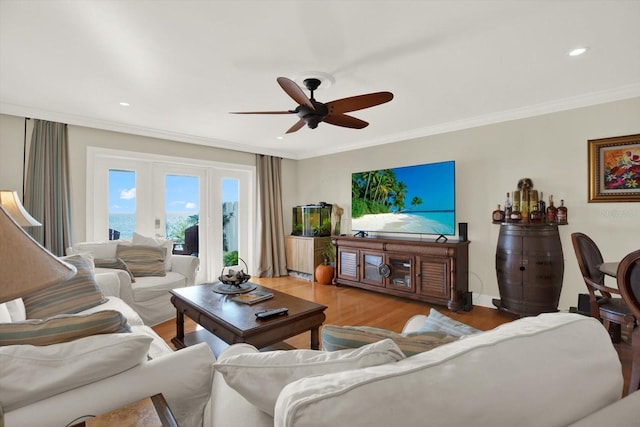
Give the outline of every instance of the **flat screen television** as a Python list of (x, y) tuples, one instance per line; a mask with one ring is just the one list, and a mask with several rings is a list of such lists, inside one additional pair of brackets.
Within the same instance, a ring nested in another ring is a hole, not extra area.
[(455, 236), (455, 161), (442, 162), (352, 173), (352, 204), (351, 208), (352, 230), (362, 232), (426, 234)]

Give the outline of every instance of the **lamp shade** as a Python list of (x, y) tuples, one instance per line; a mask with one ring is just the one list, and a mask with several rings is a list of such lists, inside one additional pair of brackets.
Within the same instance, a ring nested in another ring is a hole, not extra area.
[(41, 226), (41, 224), (28, 213), (21, 203), (16, 191), (8, 190), (0, 190), (0, 204), (20, 226), (24, 227), (31, 226)]
[(62, 261), (42, 246), (22, 229), (20, 225), (9, 214), (2, 204), (0, 206), (0, 303), (21, 297), (72, 276), (76, 271), (75, 267)]

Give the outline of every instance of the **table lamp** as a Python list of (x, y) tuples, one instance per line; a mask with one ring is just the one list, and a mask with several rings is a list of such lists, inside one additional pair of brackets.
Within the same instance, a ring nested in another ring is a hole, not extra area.
[(21, 225), (27, 226), (40, 225), (36, 220), (31, 217), (21, 204), (15, 192), (2, 190), (0, 194), (0, 303), (24, 296), (72, 276), (76, 271), (75, 267), (62, 261), (42, 246), (22, 229)]

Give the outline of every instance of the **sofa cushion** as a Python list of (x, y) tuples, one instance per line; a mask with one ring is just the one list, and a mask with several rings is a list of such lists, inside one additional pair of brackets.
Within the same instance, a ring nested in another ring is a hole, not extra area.
[(13, 300), (0, 304), (0, 307), (4, 307), (9, 315), (10, 319), (9, 321), (13, 322), (26, 320), (26, 309), (22, 298), (18, 298)]
[(173, 289), (180, 288), (186, 286), (186, 278), (182, 275), (178, 273), (169, 271), (164, 277), (147, 277), (139, 278), (132, 286), (133, 299), (137, 303), (152, 300), (162, 295), (167, 296), (167, 302), (169, 297), (169, 291)]
[(130, 326), (141, 325), (145, 325), (142, 319), (136, 311), (124, 301), (119, 298), (110, 296), (106, 298), (106, 302), (98, 306), (92, 307), (77, 314), (86, 314), (93, 313), (105, 310), (115, 310), (123, 314)]
[(161, 247), (145, 245), (118, 245), (116, 252), (116, 258), (121, 258), (127, 265), (134, 277), (159, 276), (165, 276), (166, 272), (164, 264), (165, 253), (166, 249)]
[(135, 278), (133, 274), (123, 259), (119, 258), (111, 258), (103, 259), (98, 258), (94, 259), (95, 268), (100, 268), (117, 269), (126, 271), (129, 275), (132, 282), (135, 282)]
[[(526, 427), (535, 426), (566, 425), (619, 399), (623, 384), (619, 359), (606, 331), (597, 320), (576, 314), (553, 313), (519, 319), (483, 333), (475, 334), (395, 363), (347, 372), (305, 378), (289, 384), (281, 391), (275, 409), (274, 426), (309, 427), (340, 425), (377, 427), (397, 425), (400, 418), (402, 427), (416, 427), (425, 425), (450, 426), (478, 425), (499, 427), (513, 426)], [(353, 411), (358, 402), (366, 402), (367, 408), (382, 408), (381, 410)]]
[(287, 384), (304, 377), (361, 368), (395, 362), (404, 359), (404, 355), (391, 339), (386, 339), (354, 350), (346, 350), (330, 352), (307, 350), (274, 351), (258, 353), (244, 353), (219, 360), (215, 367), (216, 371), (222, 373), (226, 383), (259, 409), (273, 416), (275, 404), (280, 392)]
[(430, 350), (440, 345), (455, 341), (457, 338), (438, 331), (431, 332), (429, 331), (408, 336), (383, 329), (363, 326), (338, 326), (329, 324), (322, 327), (322, 348), (326, 351), (332, 351), (357, 348), (388, 338), (393, 340), (407, 357), (411, 356), (418, 353)]
[(73, 314), (103, 303), (105, 299), (96, 281), (93, 273), (87, 261), (81, 255), (73, 255), (62, 259), (76, 267), (77, 271), (75, 275), (69, 279), (65, 280), (23, 297), (27, 319), (44, 319), (59, 314)]
[(132, 243), (125, 240), (113, 240), (115, 241), (99, 242), (80, 242), (75, 244), (67, 250), (67, 254), (70, 255), (85, 253), (91, 253), (96, 260), (97, 258), (104, 259), (115, 258), (117, 246), (120, 244), (130, 244)]
[(38, 346), (48, 345), (71, 341), (83, 337), (101, 334), (132, 332), (125, 317), (120, 312), (112, 310), (107, 310), (89, 314), (59, 315), (43, 320), (36, 319), (17, 322), (0, 324), (0, 346), (28, 344)]
[(0, 323), (8, 323), (12, 322), (11, 315), (10, 315), (8, 307), (4, 304), (0, 304)]
[(130, 333), (97, 335), (78, 339), (74, 341), (46, 346), (18, 345), (0, 347), (0, 401), (7, 412), (15, 409), (68, 390), (106, 378), (131, 368), (145, 361), (152, 338)]
[(452, 336), (459, 337), (475, 334), (482, 331), (446, 316), (431, 307), (430, 313), (422, 327), (416, 332), (407, 334), (407, 335), (420, 334), (425, 332), (442, 331)]
[(165, 258), (164, 256), (165, 271), (171, 271), (172, 267), (171, 262), (171, 257), (173, 250), (173, 241), (159, 237), (152, 237), (144, 236), (138, 233), (134, 232), (132, 239), (132, 244), (137, 245), (143, 245), (156, 246), (165, 249)]

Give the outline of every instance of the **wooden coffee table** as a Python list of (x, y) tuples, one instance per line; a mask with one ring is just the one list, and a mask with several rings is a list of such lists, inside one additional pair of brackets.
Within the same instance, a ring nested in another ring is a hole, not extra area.
[[(319, 349), (319, 329), (326, 317), (324, 313), (326, 306), (257, 285), (257, 289), (273, 293), (274, 297), (264, 301), (249, 305), (232, 301), (233, 295), (220, 294), (213, 291), (214, 284), (210, 283), (171, 290), (171, 300), (177, 311), (176, 322), (176, 335), (171, 341), (178, 349), (204, 341), (208, 342), (217, 358), (220, 351), (230, 344), (246, 342), (260, 349), (276, 345), (274, 348), (292, 348), (288, 346), (278, 346), (283, 340), (311, 330), (310, 349)], [(288, 308), (288, 314), (260, 320), (254, 314), (259, 311), (282, 307)], [(205, 329), (186, 334), (184, 332), (184, 318), (185, 314)]]

